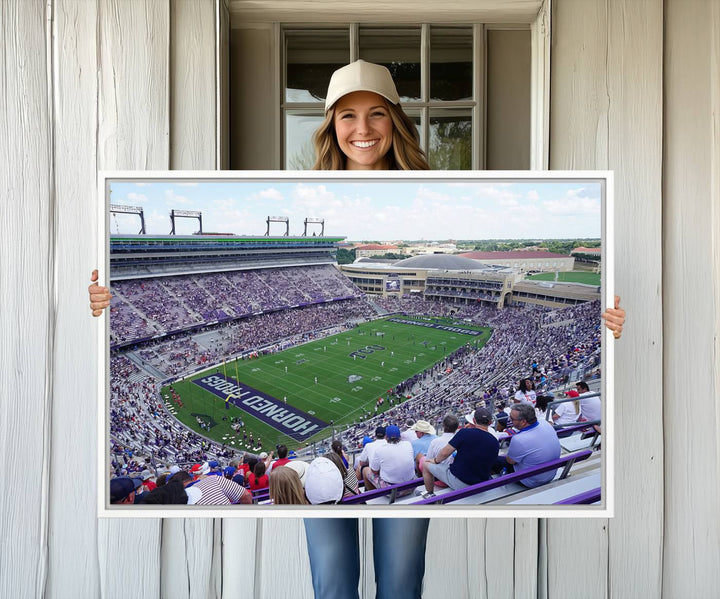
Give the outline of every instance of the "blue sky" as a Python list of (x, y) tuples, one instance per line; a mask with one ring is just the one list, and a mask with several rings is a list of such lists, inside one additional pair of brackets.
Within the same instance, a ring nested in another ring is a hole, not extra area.
[[(346, 237), (350, 240), (417, 240), (524, 238), (599, 238), (601, 234), (601, 187), (597, 181), (577, 180), (559, 182), (550, 180), (529, 181), (445, 180), (422, 181), (378, 180), (367, 181), (317, 180), (214, 181), (180, 182), (168, 179), (149, 182), (110, 181), (111, 203), (143, 207), (147, 232), (151, 234), (169, 234), (171, 226), (169, 215), (171, 209), (202, 211), (204, 232), (219, 232), (246, 235), (265, 235), (267, 216), (287, 216), (290, 220), (290, 235), (301, 235), (306, 217), (325, 219), (325, 235)], [(110, 217), (110, 234), (138, 233), (139, 218), (118, 214)], [(197, 219), (177, 219), (176, 234), (190, 234), (198, 230)], [(272, 224), (270, 234), (284, 234), (284, 225)], [(309, 232), (320, 230), (310, 226)]]

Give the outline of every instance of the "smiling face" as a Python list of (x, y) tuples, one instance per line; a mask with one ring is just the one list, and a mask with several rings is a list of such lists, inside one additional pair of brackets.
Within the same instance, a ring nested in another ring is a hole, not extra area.
[(378, 94), (366, 91), (357, 91), (344, 96), (336, 103), (333, 121), (339, 147), (346, 157), (346, 170), (387, 170), (389, 163), (387, 155), (392, 146), (392, 138), (393, 126), (386, 101)]

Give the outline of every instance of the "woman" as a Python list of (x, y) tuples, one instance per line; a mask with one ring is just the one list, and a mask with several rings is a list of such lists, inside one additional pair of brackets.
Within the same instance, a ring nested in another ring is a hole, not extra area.
[(519, 389), (514, 395), (516, 402), (523, 402), (535, 405), (536, 401), (536, 394), (533, 380), (529, 378), (524, 378), (519, 381)]
[[(399, 105), (399, 97), (390, 73), (385, 67), (362, 61), (357, 61), (339, 69), (332, 75), (325, 103), (325, 119), (313, 137), (316, 153), (315, 170), (428, 170), (429, 166), (420, 147), (416, 127)], [(425, 553), (428, 519), (381, 518), (373, 520), (373, 547), (377, 597), (420, 598), (425, 562)], [(313, 586), (316, 598), (357, 598), (360, 569), (358, 519), (307, 519), (305, 523), (312, 573)]]
[(259, 460), (255, 465), (252, 472), (248, 476), (249, 489), (252, 491), (259, 491), (257, 490), (268, 488), (269, 484), (269, 477), (266, 473), (265, 461)]
[(344, 496), (356, 495), (358, 492), (358, 480), (354, 469), (349, 467), (349, 462), (347, 457), (342, 448), (342, 443), (338, 440), (334, 440), (331, 445), (331, 451), (324, 455), (335, 462), (339, 469), (342, 475), (345, 489)]
[[(315, 170), (428, 170), (429, 166), (419, 143), (419, 137), (414, 124), (399, 105), (399, 96), (389, 71), (384, 67), (358, 60), (337, 70), (331, 78), (325, 104), (325, 119), (313, 137), (316, 154)], [(421, 596), (425, 562), (425, 553), (428, 519), (376, 518), (373, 522), (374, 564), (378, 598), (415, 599)], [(358, 519), (307, 518), (305, 523), (312, 573), (312, 581), (316, 599), (357, 599), (360, 572)], [(98, 317), (110, 302), (109, 289), (94, 284), (89, 287), (92, 314)], [(614, 308), (603, 314), (607, 326), (619, 339), (625, 315), (616, 296)], [(97, 282), (97, 270), (90, 279)]]
[[(557, 405), (552, 416), (553, 422), (554, 424), (559, 425), (571, 424), (577, 422), (580, 416), (580, 404), (579, 399), (575, 399), (571, 402), (565, 402)], [(579, 393), (575, 390), (571, 390), (567, 392), (566, 397), (571, 398), (579, 398)]]
[(286, 466), (280, 466), (272, 469), (269, 479), (269, 496), (274, 505), (306, 505), (308, 504), (300, 477), (296, 471)]

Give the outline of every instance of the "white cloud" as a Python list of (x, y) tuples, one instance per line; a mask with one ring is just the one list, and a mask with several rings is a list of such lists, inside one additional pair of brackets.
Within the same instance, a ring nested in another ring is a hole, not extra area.
[(127, 193), (127, 200), (135, 204), (142, 204), (148, 202), (148, 197), (145, 195), (132, 192)]
[(547, 213), (556, 216), (584, 216), (595, 215), (600, 216), (600, 200), (591, 198), (577, 197), (579, 198), (570, 198), (559, 200), (550, 200), (542, 203), (543, 210)]
[(535, 201), (539, 200), (541, 198), (536, 190), (529, 190), (526, 196), (528, 200)]
[(283, 194), (278, 190), (274, 188), (267, 188), (269, 189), (262, 190), (256, 194), (252, 196), (252, 199), (275, 200), (278, 201), (282, 201), (284, 198)]
[(513, 197), (509, 197), (500, 197), (497, 201), (500, 206), (508, 208), (509, 207), (516, 207), (520, 205), (517, 199)]
[(165, 201), (165, 205), (169, 206), (173, 208), (178, 205), (189, 205), (194, 203), (186, 197), (176, 194), (174, 190), (169, 189), (164, 192)]

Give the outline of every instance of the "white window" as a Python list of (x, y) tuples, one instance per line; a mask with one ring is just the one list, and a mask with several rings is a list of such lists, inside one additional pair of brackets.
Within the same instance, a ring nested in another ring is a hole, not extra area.
[[(432, 169), (530, 168), (530, 28), (488, 31), (483, 25), (437, 25), (377, 26), (352, 24), (347, 26), (287, 26), (281, 31), (282, 57), (281, 111), (282, 115), (282, 168), (305, 171), (313, 166), (314, 154), (311, 137), (324, 116), (324, 98), (330, 77), (334, 70), (358, 58), (387, 66), (393, 75), (404, 109), (415, 121)], [(508, 120), (504, 135), (498, 133), (498, 126), (483, 126), (496, 114)], [(488, 142), (497, 148), (493, 158), (486, 160)], [(514, 117), (507, 113), (508, 105), (516, 105)], [(511, 96), (504, 102), (501, 95)]]

